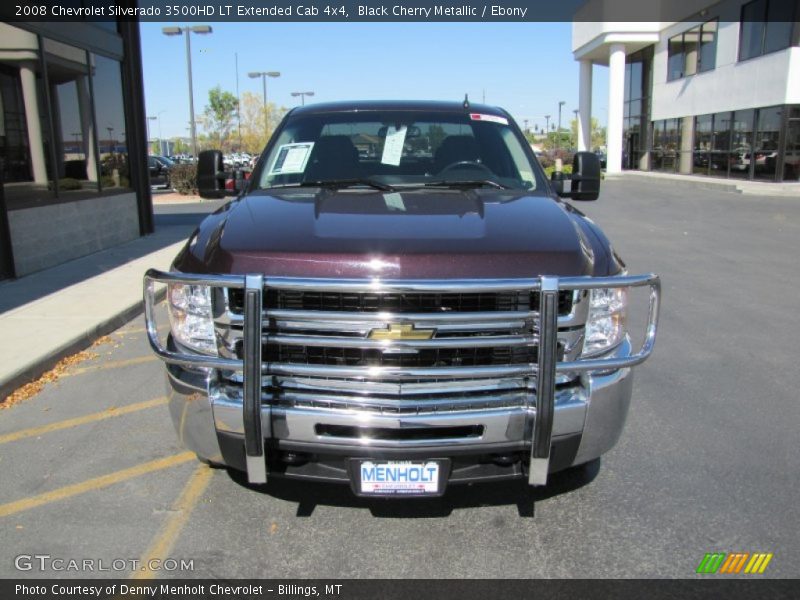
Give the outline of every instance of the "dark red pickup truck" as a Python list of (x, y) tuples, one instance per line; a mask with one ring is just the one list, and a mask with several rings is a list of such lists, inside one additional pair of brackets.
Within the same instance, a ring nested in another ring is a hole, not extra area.
[[(548, 180), (518, 126), (504, 110), (481, 105), (429, 102), (359, 102), (314, 105), (294, 109), (284, 118), (238, 197), (204, 220), (176, 258), (170, 273), (151, 271), (145, 277), (146, 318), (152, 349), (166, 362), (171, 412), (181, 441), (204, 461), (247, 471), (250, 482), (259, 483), (274, 475), (350, 484), (357, 495), (439, 495), (451, 484), (525, 477), (534, 485), (545, 485), (548, 473), (593, 461), (615, 444), (622, 430), (631, 397), (632, 367), (650, 356), (655, 339), (660, 289), (657, 275), (629, 275), (600, 228), (561, 198), (596, 200), (601, 176), (597, 155), (582, 151), (575, 156), (568, 191), (561, 173)], [(199, 157), (198, 178), (201, 196), (222, 198), (226, 193), (221, 153), (209, 150)], [(627, 327), (628, 291), (633, 287), (649, 288), (649, 312), (641, 347), (634, 348)], [(165, 283), (171, 330), (166, 340), (159, 339), (155, 319), (156, 294)]]

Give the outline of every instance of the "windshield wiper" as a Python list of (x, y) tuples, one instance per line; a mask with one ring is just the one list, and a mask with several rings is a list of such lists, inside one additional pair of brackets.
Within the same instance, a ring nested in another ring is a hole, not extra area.
[(370, 187), (377, 190), (390, 192), (396, 190), (393, 186), (368, 178), (349, 178), (351, 179), (328, 180), (306, 181), (301, 182), (297, 187), (319, 187), (333, 189), (352, 187), (360, 185)]
[(470, 188), (477, 187), (490, 187), (500, 189), (511, 189), (510, 186), (505, 185), (495, 181), (486, 179), (488, 180), (462, 180), (444, 181), (446, 180), (424, 183), (425, 187), (451, 187), (455, 188), (460, 187)]

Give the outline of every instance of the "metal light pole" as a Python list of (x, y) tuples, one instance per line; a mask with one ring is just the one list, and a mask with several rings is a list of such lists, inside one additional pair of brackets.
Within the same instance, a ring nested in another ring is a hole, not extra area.
[(193, 97), (192, 71), (191, 60), (191, 50), (190, 33), (203, 34), (209, 34), (213, 31), (211, 27), (207, 25), (197, 25), (195, 26), (176, 27), (178, 26), (163, 27), (162, 31), (165, 35), (170, 36), (185, 34), (186, 42), (186, 53), (189, 91), (189, 102), (191, 133), (192, 151), (194, 160), (197, 160), (197, 144)]
[(579, 143), (578, 137), (579, 133), (579, 109), (575, 109), (572, 111), (575, 117), (576, 126), (576, 130), (575, 147), (577, 150)]
[(266, 83), (267, 77), (271, 77), (275, 78), (280, 77), (281, 73), (277, 71), (269, 71), (267, 72), (249, 72), (247, 77), (254, 78), (261, 77), (262, 81), (263, 106), (264, 108), (265, 135), (268, 135), (269, 131), (269, 124), (267, 102), (267, 87)]
[(168, 153), (164, 152), (162, 132), (160, 118), (162, 114), (169, 111), (163, 110), (157, 114), (159, 133), (159, 152), (161, 155), (165, 155)]
[(560, 145), (561, 123), (561, 118), (562, 106), (567, 103), (564, 101), (559, 101), (558, 106), (558, 119), (557, 138), (557, 142), (556, 149), (560, 149)]
[(295, 97), (301, 96), (301, 105), (304, 106), (304, 100), (305, 96), (313, 97), (315, 92), (311, 91), (307, 91), (303, 92), (292, 92), (290, 96)]
[(149, 132), (150, 122), (151, 121), (157, 120), (157, 116), (147, 116), (147, 134), (148, 154), (149, 154), (151, 150), (151, 137)]
[(549, 123), (551, 116), (552, 115), (545, 115), (546, 123), (545, 132), (546, 140), (549, 136), (549, 132), (550, 130)]

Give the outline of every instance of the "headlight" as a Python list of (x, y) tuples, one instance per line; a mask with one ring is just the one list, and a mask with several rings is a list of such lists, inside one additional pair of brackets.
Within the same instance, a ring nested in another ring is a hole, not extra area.
[(585, 335), (582, 356), (591, 356), (599, 354), (614, 347), (622, 341), (626, 332), (626, 312), (628, 300), (628, 288), (604, 288), (590, 290), (590, 304), (588, 317), (585, 330)]
[(176, 340), (182, 345), (202, 353), (217, 355), (217, 348), (212, 313), (212, 308), (210, 288), (206, 286), (177, 284), (169, 284), (167, 289), (168, 309), (172, 333)]

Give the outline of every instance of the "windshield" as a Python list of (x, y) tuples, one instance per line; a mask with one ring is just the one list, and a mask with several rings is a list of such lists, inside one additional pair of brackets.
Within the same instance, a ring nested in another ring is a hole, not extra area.
[(257, 187), (264, 188), (288, 185), (310, 185), (341, 182), (360, 185), (400, 187), (450, 185), (478, 185), (487, 187), (531, 190), (537, 187), (537, 170), (523, 146), (525, 142), (505, 117), (468, 112), (365, 111), (312, 114), (288, 119), (261, 165)]

